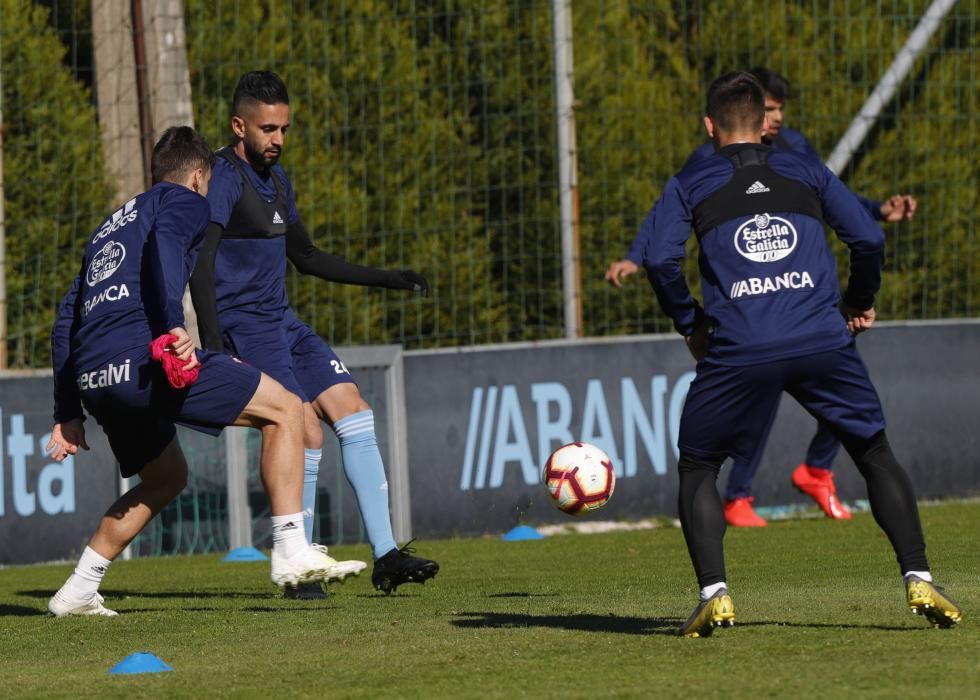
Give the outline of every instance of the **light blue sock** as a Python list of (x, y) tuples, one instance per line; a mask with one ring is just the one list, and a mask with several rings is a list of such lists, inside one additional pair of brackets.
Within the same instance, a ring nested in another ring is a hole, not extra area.
[(312, 543), (315, 513), (318, 472), (323, 450), (317, 449), (304, 449), (304, 479), (302, 501), (302, 508), (304, 527), (307, 541)]
[(374, 558), (378, 559), (396, 546), (393, 535), (389, 510), (388, 486), (384, 467), (375, 436), (373, 411), (367, 410), (343, 418), (334, 424), (334, 430), (339, 438), (345, 474), (354, 491), (372, 549)]

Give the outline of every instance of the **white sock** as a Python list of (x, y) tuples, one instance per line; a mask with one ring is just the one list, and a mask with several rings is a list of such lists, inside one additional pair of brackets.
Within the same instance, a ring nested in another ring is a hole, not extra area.
[(87, 546), (82, 554), (76, 567), (68, 582), (72, 595), (79, 599), (88, 599), (96, 593), (109, 566), (112, 562), (99, 554)]
[(908, 577), (913, 576), (913, 575), (924, 581), (932, 583), (933, 581), (930, 571), (909, 571), (904, 573), (903, 577), (907, 581)]
[(290, 558), (304, 551), (309, 545), (306, 539), (303, 524), (303, 513), (299, 512), (294, 514), (271, 516), (271, 520), (273, 540), (273, 550), (286, 558)]
[(709, 599), (720, 590), (727, 588), (727, 582), (720, 582), (718, 583), (709, 585), (701, 589), (700, 596), (701, 601), (705, 601)]

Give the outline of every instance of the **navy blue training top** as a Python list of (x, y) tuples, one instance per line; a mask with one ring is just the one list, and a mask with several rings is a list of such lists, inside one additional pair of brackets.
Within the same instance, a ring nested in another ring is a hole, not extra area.
[[(706, 359), (725, 365), (755, 364), (843, 347), (852, 340), (838, 308), (840, 298), (837, 265), (827, 244), (821, 218), (796, 211), (783, 211), (778, 208), (737, 215), (701, 232), (699, 260), (704, 310), (713, 329)], [(880, 283), (884, 235), (880, 228), (839, 179), (819, 161), (793, 152), (770, 149), (759, 144), (736, 144), (702, 160), (690, 163), (669, 181), (658, 203), (654, 231), (643, 251), (644, 264), (661, 306), (682, 335), (690, 335), (701, 320), (701, 309), (690, 294), (680, 263), (695, 220), (695, 207), (731, 181), (736, 171), (730, 156), (743, 149), (762, 149), (766, 152), (768, 172), (802, 183), (814, 193), (824, 220), (850, 249), (850, 277), (845, 298), (858, 308), (870, 308)], [(760, 191), (767, 187), (765, 175), (752, 188)], [(753, 202), (746, 190), (740, 203)]]
[(52, 331), (52, 353), (55, 382), (55, 420), (59, 422), (82, 416), (75, 375), (98, 368), (112, 359), (137, 347), (145, 348), (155, 338), (171, 329), (184, 326), (183, 294), (210, 218), (210, 209), (206, 199), (184, 186), (163, 181), (134, 198), (106, 218), (86, 243), (82, 266), (60, 306)]
[[(240, 238), (222, 238), (216, 253), (214, 275), (217, 309), (224, 326), (238, 314), (250, 318), (257, 316), (280, 320), (288, 307), (288, 300), (285, 287), (286, 271), (286, 253), (285, 234), (268, 237)], [(211, 206), (211, 221), (226, 229), (232, 214), (246, 186), (239, 171), (221, 156), (216, 161), (207, 198)], [(274, 223), (294, 224), (300, 221), (292, 185), (283, 168), (277, 164), (261, 175), (246, 161), (239, 159), (242, 169), (259, 195), (269, 203), (277, 199), (277, 183), (282, 188), (286, 206), (285, 211), (272, 213), (282, 218)]]
[[(819, 155), (810, 143), (801, 132), (783, 126), (775, 139), (763, 140), (775, 149), (792, 151), (806, 155), (820, 161)], [(655, 207), (651, 207), (642, 222), (625, 258), (639, 265), (643, 265), (642, 252), (647, 240), (653, 233), (655, 214)], [(694, 150), (685, 163), (685, 168), (692, 163), (712, 156), (715, 152), (715, 145), (711, 142), (706, 142)], [(869, 199), (855, 193), (855, 197), (874, 219), (883, 220), (880, 209), (882, 202)]]

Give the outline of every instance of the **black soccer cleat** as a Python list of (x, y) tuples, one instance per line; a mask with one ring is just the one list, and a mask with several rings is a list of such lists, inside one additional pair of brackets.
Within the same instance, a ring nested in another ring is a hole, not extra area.
[(329, 594), (321, 583), (316, 582), (312, 583), (302, 583), (295, 586), (286, 586), (283, 590), (283, 597), (286, 599), (303, 600), (324, 600), (328, 598)]
[(408, 547), (414, 539), (399, 549), (393, 549), (375, 561), (372, 576), (372, 583), (374, 587), (388, 595), (395, 591), (400, 584), (407, 583), (418, 583), (423, 584), (427, 580), (434, 577), (439, 571), (439, 564), (435, 561), (419, 557), (413, 556), (415, 549)]

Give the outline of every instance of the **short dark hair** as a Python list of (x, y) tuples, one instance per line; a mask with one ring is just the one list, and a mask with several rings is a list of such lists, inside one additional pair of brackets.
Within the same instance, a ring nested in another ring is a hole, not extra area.
[(167, 128), (154, 146), (151, 163), (151, 172), (153, 184), (165, 181), (179, 181), (192, 171), (198, 168), (210, 171), (214, 164), (214, 154), (203, 136), (190, 126), (175, 126)]
[(762, 132), (765, 116), (765, 103), (763, 87), (752, 74), (745, 72), (731, 72), (723, 75), (713, 81), (708, 90), (707, 103), (707, 114), (715, 123), (720, 130), (727, 132), (756, 130)]
[(235, 90), (232, 102), (232, 115), (239, 115), (242, 108), (245, 104), (263, 103), (268, 105), (289, 104), (289, 98), (285, 83), (276, 73), (269, 71), (252, 71), (241, 75)]
[(765, 92), (779, 102), (785, 102), (791, 95), (792, 90), (789, 81), (778, 73), (768, 68), (759, 66), (749, 71), (761, 84)]

